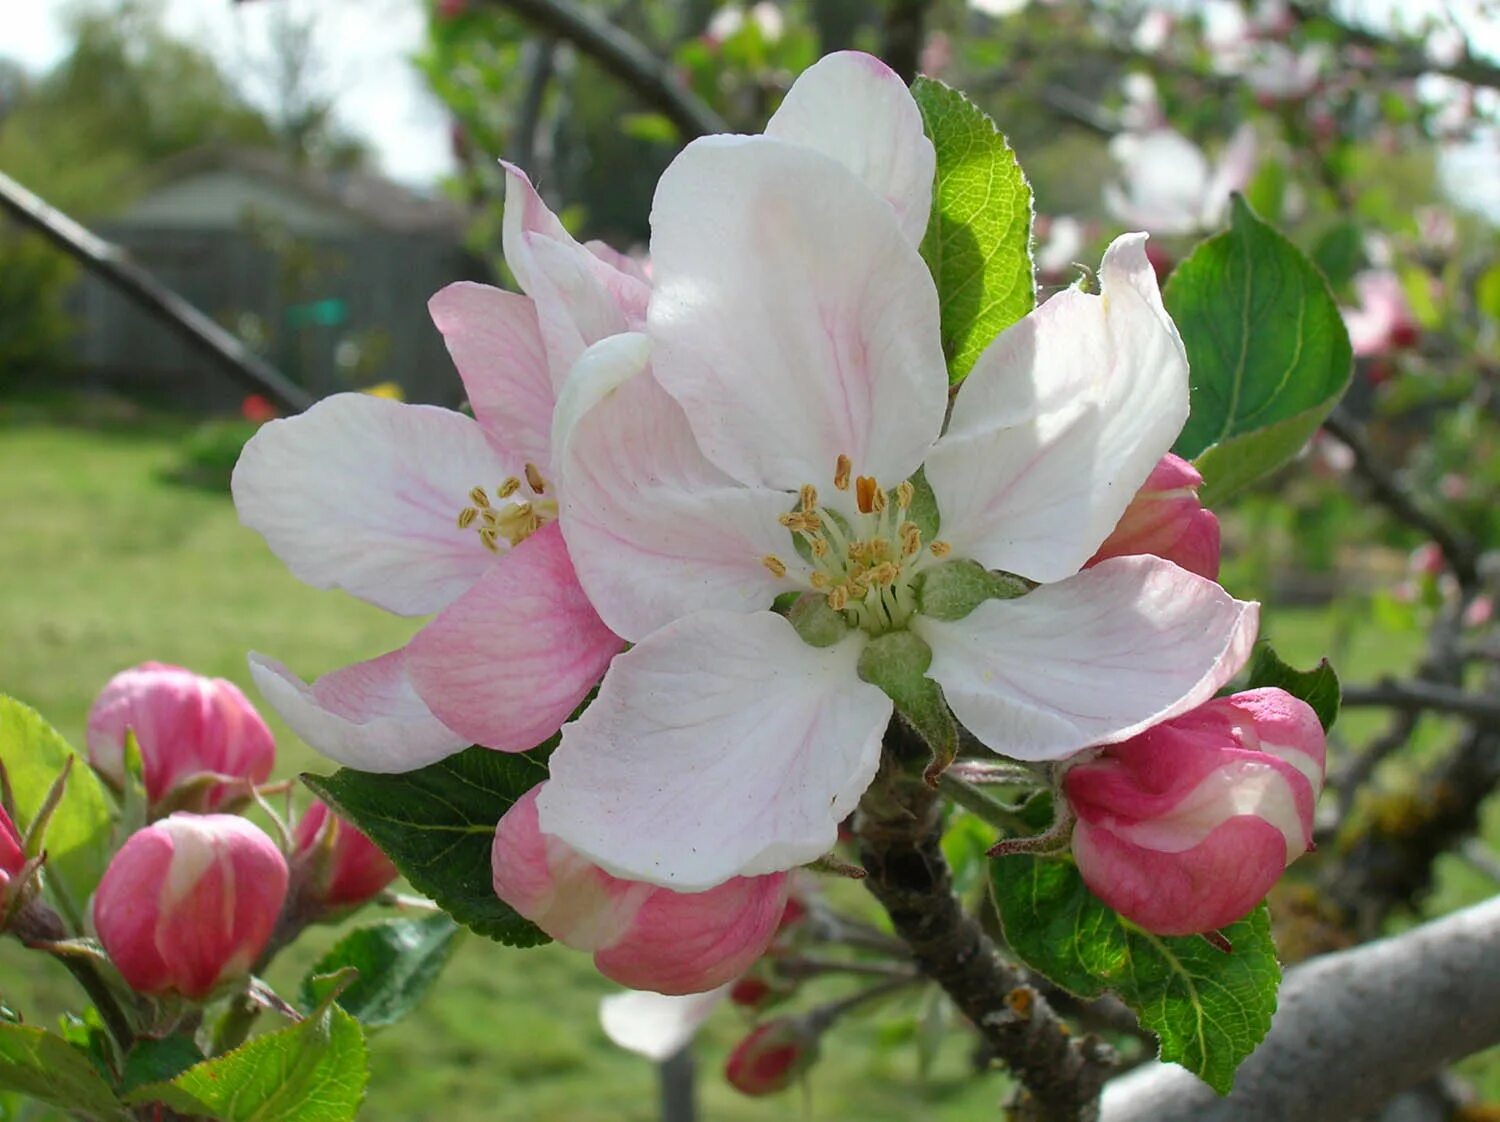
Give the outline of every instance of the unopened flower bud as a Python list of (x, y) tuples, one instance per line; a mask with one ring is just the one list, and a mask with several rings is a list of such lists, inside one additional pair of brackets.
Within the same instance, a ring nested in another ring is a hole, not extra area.
[(298, 821), (294, 831), (296, 850), (294, 858), (303, 897), (330, 909), (342, 909), (365, 903), (377, 895), (399, 875), (396, 867), (368, 837), (347, 821), (332, 813), (323, 801), (315, 801)]
[(771, 1094), (785, 1089), (816, 1060), (817, 1052), (817, 1036), (796, 1018), (779, 1018), (756, 1027), (737, 1044), (726, 1061), (725, 1076), (730, 1085), (743, 1094), (754, 1096)]
[(536, 806), (540, 785), (518, 800), (498, 823), (492, 854), (494, 888), (499, 897), (564, 945), (593, 953), (595, 965), (603, 975), (630, 988), (683, 995), (708, 990), (736, 978), (760, 957), (774, 935), (785, 908), (787, 874), (735, 878), (705, 892), (687, 894), (611, 876), (558, 839), (541, 833)]
[[(164, 808), (209, 811), (222, 809), (248, 797), (247, 784), (265, 782), (274, 764), (275, 748), (272, 734), (252, 704), (232, 682), (207, 678), (180, 667), (147, 661), (110, 679), (89, 712), (87, 738), (89, 757), (95, 769), (119, 789), (126, 784), (124, 753), (127, 732), (133, 733), (141, 753), (148, 802), (155, 811)], [(209, 773), (244, 782), (206, 783), (197, 792), (184, 785)]]
[(22, 838), (9, 814), (4, 808), (0, 806), (0, 908), (8, 899), (8, 894), (11, 882), (21, 874), (26, 863)]
[(1260, 901), (1290, 863), (1311, 847), (1314, 807), (1324, 776), (1325, 735), (1312, 707), (1278, 688), (1264, 688), (1219, 698), (1122, 743), (1105, 747), (1095, 758), (1069, 768), (1062, 784), (1077, 821), (1072, 838), (1073, 854), (1085, 883), (1105, 904), (1147, 930), (1168, 936), (1213, 932), (1244, 916)]
[(281, 910), (288, 886), (288, 865), (270, 837), (240, 816), (176, 814), (134, 833), (114, 857), (98, 887), (93, 906), (93, 922), (102, 944), (130, 987), (151, 995), (174, 992), (193, 999), (204, 999), (222, 983), (248, 974), (266, 947)]
[(1212, 580), (1218, 577), (1220, 558), (1220, 527), (1215, 514), (1203, 508), (1196, 494), (1203, 481), (1201, 474), (1186, 461), (1169, 453), (1157, 464), (1089, 565), (1117, 556), (1152, 555), (1168, 560), (1188, 571)]

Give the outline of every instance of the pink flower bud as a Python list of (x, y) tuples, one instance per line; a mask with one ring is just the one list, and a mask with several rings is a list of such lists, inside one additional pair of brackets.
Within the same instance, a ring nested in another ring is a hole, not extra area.
[[(155, 809), (194, 776), (213, 773), (257, 783), (265, 782), (274, 764), (275, 746), (270, 730), (244, 694), (229, 680), (205, 678), (181, 667), (149, 662), (116, 675), (107, 683), (90, 710), (87, 735), (89, 757), (94, 767), (118, 788), (125, 783), (124, 748), (127, 730), (133, 731), (141, 752), (148, 800)], [(206, 789), (180, 809), (218, 810), (247, 796), (243, 784), (217, 784)]]
[(672, 995), (706, 991), (734, 979), (760, 957), (774, 935), (787, 899), (787, 874), (734, 878), (704, 893), (683, 894), (645, 883), (616, 879), (553, 836), (541, 834), (536, 806), (540, 785), (518, 800), (499, 822), (492, 851), (494, 888), (499, 897), (564, 945), (592, 953), (599, 972), (627, 987)]
[(100, 883), (93, 902), (93, 922), (102, 943), (126, 981), (139, 992), (156, 995), (174, 991), (195, 1000), (208, 996), (220, 983), (247, 974), (266, 947), (281, 910), (288, 886), (288, 866), (272, 840), (250, 822), (237, 816), (176, 814), (134, 833), (114, 857)]
[(398, 876), (398, 870), (371, 840), (351, 824), (331, 812), (324, 802), (315, 801), (297, 823), (294, 832), (297, 866), (308, 873), (302, 890), (327, 908), (351, 907), (371, 900)]
[(1187, 461), (1169, 453), (1155, 467), (1111, 533), (1088, 564), (1093, 565), (1111, 557), (1149, 554), (1160, 557), (1209, 580), (1217, 579), (1220, 559), (1220, 528), (1215, 514), (1203, 508), (1196, 494), (1203, 481), (1199, 472)]
[(20, 874), (26, 862), (21, 836), (10, 816), (4, 808), (0, 806), (0, 903), (4, 902), (10, 882)]
[(1096, 757), (1066, 771), (1064, 793), (1078, 819), (1071, 844), (1083, 881), (1105, 904), (1146, 929), (1166, 936), (1214, 931), (1244, 916), (1261, 900), (1288, 864), (1311, 847), (1314, 805), (1324, 777), (1325, 736), (1316, 715), (1309, 705), (1276, 688), (1263, 688), (1220, 698), (1122, 743), (1103, 748)]
[(771, 1094), (785, 1089), (816, 1059), (817, 1039), (803, 1024), (793, 1018), (780, 1018), (758, 1026), (737, 1044), (726, 1061), (725, 1074), (730, 1085), (744, 1094), (754, 1096)]

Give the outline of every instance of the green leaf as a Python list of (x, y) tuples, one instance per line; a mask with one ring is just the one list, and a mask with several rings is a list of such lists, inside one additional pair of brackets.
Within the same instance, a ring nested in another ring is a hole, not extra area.
[(981, 353), (999, 333), (1029, 313), (1035, 304), (1035, 279), (1030, 247), (1033, 210), (1031, 189), (1011, 148), (992, 120), (959, 92), (936, 79), (918, 78), (911, 89), (936, 152), (936, 172), (932, 212), (921, 249), (936, 282), (941, 308), (941, 337), (952, 383), (962, 380)]
[(1341, 700), (1341, 689), (1338, 677), (1327, 659), (1322, 660), (1313, 670), (1298, 672), (1279, 657), (1269, 643), (1263, 641), (1257, 645), (1251, 662), (1248, 688), (1277, 687), (1307, 703), (1315, 712), (1325, 732), (1331, 730), (1338, 716)]
[(1072, 861), (1014, 855), (992, 862), (991, 881), (1006, 940), (1017, 956), (1056, 984), (1084, 999), (1112, 991), (1136, 1012), (1143, 1026), (1159, 1036), (1161, 1058), (1181, 1064), (1223, 1094), (1231, 1088), (1235, 1070), (1265, 1036), (1274, 1013), (1280, 974), (1265, 904), (1222, 932), (1233, 948), (1228, 954), (1199, 936), (1165, 937), (1145, 932), (1107, 908), (1088, 891)]
[(1184, 341), (1191, 366), (1191, 414), (1172, 451), (1194, 462), (1206, 480), (1199, 497), (1210, 507), (1278, 467), (1298, 452), (1347, 388), (1351, 374), (1352, 352), (1339, 310), (1320, 272), (1295, 246), (1256, 216), (1240, 196), (1234, 198), (1230, 229), (1201, 243), (1173, 274), (1163, 295)]
[(63, 910), (76, 922), (109, 862), (112, 819), (110, 800), (95, 773), (56, 730), (35, 711), (10, 697), (0, 695), (0, 759), (7, 770), (18, 810), (17, 826), (24, 832), (42, 806), (48, 792), (70, 758), (75, 760), (64, 794), (49, 823), (43, 840), (47, 856), (47, 883)]
[(120, 1090), (125, 1093), (143, 1085), (171, 1080), (206, 1059), (189, 1034), (178, 1034), (159, 1039), (145, 1038), (138, 1041), (127, 1055)]
[(19, 1092), (41, 1101), (91, 1119), (110, 1120), (128, 1117), (113, 1091), (86, 1055), (61, 1037), (37, 1028), (0, 1022), (0, 1088)]
[(228, 1122), (350, 1122), (358, 1110), (368, 1078), (366, 1046), (357, 1020), (330, 1002), (302, 1022), (256, 1038), (227, 1054), (198, 1063), (170, 1080), (146, 1084), (131, 1091), (125, 1098), (132, 1105), (159, 1103), (180, 1114), (204, 1116)]
[(480, 934), (512, 946), (525, 947), (547, 943), (548, 937), (494, 894), (490, 857), (496, 823), (516, 800), (547, 777), (545, 761), (550, 744), (523, 755), (475, 747), (410, 773), (376, 775), (343, 768), (331, 776), (303, 775), (303, 779), (312, 790), (367, 834), (392, 860), (417, 890), (429, 896), (461, 923)]
[(317, 1006), (326, 996), (328, 976), (353, 966), (359, 974), (337, 997), (337, 1003), (367, 1028), (391, 1025), (407, 1014), (427, 993), (452, 955), (461, 929), (444, 914), (412, 919), (397, 919), (356, 929), (345, 936), (314, 965), (301, 984), (301, 1003), (305, 1009)]

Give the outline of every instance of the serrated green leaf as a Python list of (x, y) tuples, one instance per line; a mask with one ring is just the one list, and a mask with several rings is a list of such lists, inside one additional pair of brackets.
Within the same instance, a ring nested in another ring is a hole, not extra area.
[(337, 997), (337, 1003), (367, 1028), (391, 1025), (406, 1015), (427, 993), (452, 955), (461, 929), (445, 915), (440, 914), (413, 919), (398, 919), (359, 928), (344, 936), (313, 966), (302, 982), (300, 994), (303, 1008), (313, 1008), (326, 997), (325, 984), (328, 976), (353, 966), (359, 974)]
[(120, 1092), (126, 1093), (146, 1084), (169, 1081), (206, 1059), (190, 1035), (178, 1034), (160, 1039), (142, 1038), (132, 1048), (126, 1058), (124, 1071), (120, 1081)]
[(38, 1028), (0, 1022), (0, 1088), (15, 1091), (89, 1119), (108, 1120), (129, 1118), (113, 1091), (86, 1055), (61, 1037)]
[(75, 760), (64, 794), (49, 823), (44, 838), (48, 889), (71, 920), (78, 921), (109, 860), (112, 814), (109, 797), (90, 766), (40, 714), (14, 699), (0, 694), (0, 758), (6, 768), (17, 804), (17, 825), (24, 833), (41, 807), (51, 787), (70, 758)]
[(932, 214), (921, 248), (938, 288), (941, 312), (941, 336), (951, 383), (961, 381), (994, 337), (1030, 312), (1035, 305), (1035, 280), (1030, 245), (1033, 212), (1031, 189), (1007, 141), (990, 118), (962, 94), (938, 80), (918, 77), (912, 89), (937, 155)]
[(171, 1080), (145, 1084), (128, 1093), (125, 1100), (133, 1105), (159, 1103), (181, 1114), (210, 1117), (225, 1122), (351, 1122), (357, 1112), (368, 1078), (366, 1046), (357, 1020), (331, 1002), (300, 1023), (258, 1037), (227, 1054), (194, 1065)]
[(1023, 856), (1002, 857), (991, 865), (991, 882), (1005, 937), (1012, 950), (1027, 964), (1069, 992), (1088, 999), (1112, 991), (1136, 1012), (1142, 1024), (1159, 1037), (1161, 1058), (1184, 1066), (1222, 1094), (1230, 1089), (1236, 1069), (1267, 1034), (1275, 1007), (1280, 974), (1265, 904), (1222, 932), (1234, 949), (1227, 954), (1200, 937), (1162, 937), (1143, 931), (1107, 908), (1089, 892), (1071, 861)]
[(343, 768), (331, 776), (303, 775), (303, 779), (312, 790), (373, 839), (417, 890), (432, 898), (458, 921), (476, 932), (511, 946), (524, 947), (547, 943), (549, 937), (494, 895), (490, 856), (496, 823), (516, 800), (547, 777), (545, 759), (551, 744), (526, 754), (506, 753), (475, 747), (409, 773), (376, 775)]
[(1234, 197), (1230, 229), (1203, 242), (1174, 272), (1164, 291), (1165, 302), (1184, 340), (1191, 368), (1191, 413), (1172, 451), (1194, 462), (1206, 480), (1200, 496), (1211, 506), (1286, 462), (1302, 447), (1348, 386), (1353, 356), (1341, 315), (1321, 273), (1294, 245), (1256, 216), (1241, 197)]
[(1315, 712), (1325, 732), (1331, 730), (1337, 718), (1341, 702), (1341, 688), (1338, 677), (1326, 658), (1310, 671), (1297, 671), (1280, 658), (1268, 642), (1262, 642), (1257, 645), (1252, 658), (1249, 675), (1249, 688), (1277, 687), (1307, 703)]

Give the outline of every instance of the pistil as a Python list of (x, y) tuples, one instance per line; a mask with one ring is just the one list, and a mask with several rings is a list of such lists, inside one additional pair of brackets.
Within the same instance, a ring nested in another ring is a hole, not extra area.
[[(558, 505), (555, 498), (544, 498), (546, 482), (534, 464), (528, 462), (524, 468), (524, 478), (513, 476), (502, 481), (495, 489), (496, 498), (493, 502), (484, 487), (476, 486), (467, 494), (470, 504), (461, 509), (457, 517), (457, 527), (462, 530), (475, 528), (483, 545), (492, 552), (499, 552), (502, 538), (512, 549), (546, 524), (557, 519)], [(529, 495), (519, 495), (524, 486)]]

